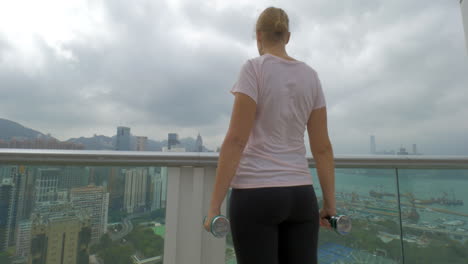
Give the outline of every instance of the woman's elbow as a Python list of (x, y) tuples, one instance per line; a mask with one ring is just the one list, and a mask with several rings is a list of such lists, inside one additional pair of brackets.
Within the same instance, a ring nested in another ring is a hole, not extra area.
[(239, 148), (243, 150), (246, 146), (248, 141), (248, 138), (244, 138), (240, 136), (234, 135), (227, 135), (224, 141), (223, 145), (230, 145), (228, 146)]
[(318, 144), (311, 149), (312, 153), (314, 157), (319, 156), (328, 155), (333, 153), (333, 148), (331, 143), (328, 139), (327, 141), (320, 144)]

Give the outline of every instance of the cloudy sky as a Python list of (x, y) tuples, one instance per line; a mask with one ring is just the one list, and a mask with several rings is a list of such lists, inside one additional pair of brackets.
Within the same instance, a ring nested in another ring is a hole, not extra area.
[(378, 150), (410, 147), (414, 142), (424, 154), (468, 155), (468, 60), (458, 0), (340, 0), (286, 0), (282, 1), (196, 0), (54, 0), (33, 1), (17, 0), (0, 0), (0, 117), (12, 120), (64, 140), (69, 138), (97, 134), (114, 135), (118, 125), (130, 126), (134, 135), (144, 135), (157, 140), (167, 137), (167, 132), (178, 132), (180, 137), (195, 136), (200, 131), (207, 146), (213, 149), (221, 144), (227, 129), (234, 98), (229, 92), (245, 59), (258, 55), (253, 33), (256, 18), (263, 9), (272, 5), (284, 8), (290, 16), (292, 37), (288, 50), (290, 55), (307, 63), (317, 70), (322, 81), (328, 105), (330, 135), (337, 154), (367, 154), (369, 150), (369, 135), (376, 134)]

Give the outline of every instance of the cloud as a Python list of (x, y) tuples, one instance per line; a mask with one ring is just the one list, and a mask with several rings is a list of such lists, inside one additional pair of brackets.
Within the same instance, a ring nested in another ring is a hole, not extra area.
[[(68, 37), (54, 40), (52, 34), (42, 35), (40, 30), (31, 31), (27, 47), (11, 33), (14, 29), (0, 33), (0, 115), (63, 139), (94, 134), (113, 134), (117, 125), (130, 125), (134, 133), (159, 139), (176, 130), (183, 136), (195, 136), (200, 130), (208, 147), (215, 148), (220, 145), (227, 128), (233, 100), (229, 90), (235, 81), (242, 63), (257, 53), (253, 33), (255, 20), (261, 10), (272, 3), (267, 1), (154, 1), (138, 0), (133, 2), (108, 0), (73, 6), (76, 14), (71, 21), (62, 21), (71, 28)], [(468, 112), (466, 89), (468, 68), (458, 4), (446, 1), (425, 2), (419, 1), (381, 1), (363, 0), (348, 2), (332, 1), (279, 1), (274, 4), (283, 7), (290, 14), (292, 38), (288, 49), (291, 55), (308, 63), (318, 71), (327, 97), (330, 133), (337, 153), (368, 153), (369, 134), (375, 134), (380, 147), (396, 149), (402, 144), (409, 148), (411, 143), (417, 143), (422, 151), (428, 154), (468, 154), (467, 125), (460, 121)]]

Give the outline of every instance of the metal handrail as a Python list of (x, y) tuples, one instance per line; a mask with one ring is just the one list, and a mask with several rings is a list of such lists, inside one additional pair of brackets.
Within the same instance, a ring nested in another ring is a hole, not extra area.
[[(209, 152), (169, 152), (111, 151), (89, 150), (54, 150), (32, 149), (0, 149), (0, 165), (71, 165), (94, 166), (203, 166), (216, 166), (218, 161), (219, 153)], [(406, 155), (402, 156), (392, 155), (335, 155), (335, 168), (416, 168), (429, 169), (434, 168), (468, 169), (468, 156), (426, 156)], [(315, 161), (310, 155), (307, 158), (310, 167), (315, 167)]]

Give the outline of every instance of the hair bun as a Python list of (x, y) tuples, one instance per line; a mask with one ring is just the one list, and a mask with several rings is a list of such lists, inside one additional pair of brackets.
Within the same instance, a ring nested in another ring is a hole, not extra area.
[(278, 41), (283, 38), (285, 33), (289, 32), (289, 21), (288, 17), (286, 13), (283, 9), (273, 7), (269, 7), (262, 12), (257, 20), (256, 29), (258, 31), (266, 32), (268, 34), (272, 36), (268, 37), (272, 40)]
[(274, 31), (279, 33), (288, 32), (289, 30), (288, 31), (288, 26), (285, 22), (284, 20), (279, 20), (275, 22)]

